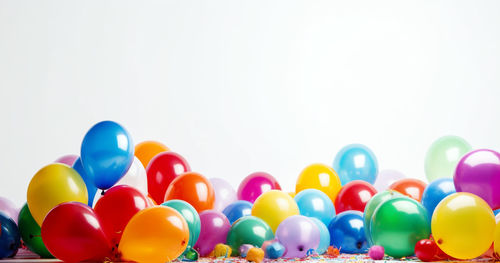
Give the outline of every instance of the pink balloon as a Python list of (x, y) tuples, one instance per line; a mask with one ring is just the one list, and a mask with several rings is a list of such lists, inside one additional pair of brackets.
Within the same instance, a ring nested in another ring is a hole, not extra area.
[(11, 218), (16, 222), (16, 225), (18, 222), (18, 217), (19, 211), (18, 209), (13, 202), (4, 197), (0, 197), (0, 211), (4, 213)]
[(213, 207), (213, 211), (214, 210), (221, 212), (229, 205), (237, 200), (236, 192), (232, 186), (228, 182), (223, 179), (219, 178), (211, 178), (210, 181), (211, 182), (214, 189), (215, 195), (215, 202)]
[(200, 217), (201, 229), (198, 240), (194, 247), (198, 251), (201, 256), (206, 256), (210, 254), (214, 249), (217, 244), (222, 243), (226, 243), (227, 235), (231, 227), (229, 221), (224, 214), (220, 212), (212, 210), (205, 210), (199, 214)]
[(240, 184), (238, 190), (238, 200), (245, 200), (253, 203), (259, 196), (265, 192), (272, 190), (282, 190), (279, 184), (275, 178), (269, 174), (264, 172), (256, 172), (247, 176)]
[(60, 163), (65, 164), (72, 167), (75, 162), (79, 157), (80, 156), (69, 154), (71, 155), (66, 155), (61, 157), (54, 161), (56, 163)]

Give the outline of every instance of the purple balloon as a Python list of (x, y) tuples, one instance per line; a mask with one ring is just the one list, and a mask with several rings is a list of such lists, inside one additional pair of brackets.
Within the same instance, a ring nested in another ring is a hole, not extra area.
[(71, 167), (73, 166), (75, 162), (79, 157), (80, 156), (69, 154), (71, 155), (66, 155), (61, 157), (54, 161), (56, 163), (60, 163), (65, 164)]
[(16, 222), (16, 225), (18, 222), (18, 217), (19, 211), (15, 204), (6, 198), (2, 197), (0, 197), (0, 212), (6, 213), (5, 214)]
[(307, 251), (311, 249), (317, 249), (320, 242), (320, 232), (317, 226), (313, 221), (306, 217), (301, 215), (295, 215), (285, 219), (285, 220), (281, 222), (276, 231), (276, 238), (285, 248), (284, 258), (303, 258), (307, 256)]
[(399, 180), (406, 178), (404, 174), (398, 171), (394, 170), (384, 170), (380, 171), (374, 184), (374, 188), (379, 192), (387, 190), (391, 184)]
[(237, 194), (239, 200), (245, 200), (253, 203), (259, 196), (265, 192), (272, 190), (282, 190), (279, 184), (275, 178), (269, 174), (264, 172), (255, 172), (245, 177), (243, 181), (239, 185)]
[(458, 163), (455, 171), (454, 180), (455, 187), (457, 192), (468, 192), (477, 195), (483, 199), (495, 210), (500, 208), (500, 154), (495, 151), (487, 149), (479, 149), (466, 154)]
[(217, 244), (222, 243), (226, 243), (226, 238), (231, 226), (228, 220), (225, 215), (220, 212), (213, 210), (205, 210), (199, 214), (200, 218), (201, 225), (201, 229), (199, 237), (197, 242), (193, 248), (198, 251), (201, 256), (206, 256), (210, 254), (214, 249)]
[(215, 194), (215, 200), (214, 204), (213, 209), (214, 210), (221, 212), (230, 204), (236, 201), (237, 201), (236, 192), (232, 186), (228, 182), (223, 179), (219, 178), (212, 178), (210, 179), (209, 179), (212, 184)]

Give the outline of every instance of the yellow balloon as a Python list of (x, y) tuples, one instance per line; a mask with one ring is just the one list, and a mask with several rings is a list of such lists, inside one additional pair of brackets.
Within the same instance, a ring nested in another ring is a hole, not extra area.
[(292, 197), (287, 193), (283, 192), (279, 190), (271, 190), (260, 195), (255, 201), (253, 205), (251, 213), (252, 215), (260, 218), (268, 224), (274, 232), (275, 232), (279, 224), (285, 219), (291, 216), (295, 215), (299, 215), (299, 209), (296, 203)]
[(497, 223), (495, 228), (494, 241), (494, 255), (498, 256), (496, 257), (500, 256), (500, 224), (498, 223)]
[(490, 248), (494, 239), (495, 227), (495, 218), (492, 210), (484, 200), (477, 196), (470, 193), (460, 192), (448, 196), (441, 201), (436, 208), (433, 214), (431, 224), (433, 238), (435, 239), (437, 244), (444, 252), (452, 257), (459, 259), (472, 259), (480, 256)]
[(35, 221), (41, 226), (44, 219), (50, 210), (59, 204), (72, 201), (88, 204), (88, 195), (85, 183), (79, 174), (72, 168), (67, 165), (58, 163), (54, 163), (46, 166), (41, 169), (34, 175), (29, 184), (27, 194), (27, 201), (28, 207)]
[(189, 229), (185, 220), (181, 214), (174, 209), (166, 206), (155, 206), (140, 211), (133, 216), (125, 228), (118, 249), (121, 253), (123, 259), (128, 261), (143, 262), (167, 262), (172, 261), (181, 255), (188, 245), (189, 237)]
[(288, 192), (288, 196), (289, 194), (293, 199), (295, 197), (296, 193), (294, 192)]
[(312, 164), (303, 169), (299, 176), (297, 180), (296, 187), (296, 193), (306, 189), (316, 189), (321, 191), (328, 195), (334, 204), (337, 195), (341, 188), (341, 182), (337, 174), (334, 169), (326, 165), (322, 164)]

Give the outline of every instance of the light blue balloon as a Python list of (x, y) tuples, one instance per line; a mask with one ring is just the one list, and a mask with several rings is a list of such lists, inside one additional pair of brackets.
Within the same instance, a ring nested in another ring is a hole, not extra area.
[(317, 250), (316, 248), (316, 253), (320, 254), (318, 255), (324, 254), (327, 250), (330, 244), (330, 235), (329, 231), (327, 227), (323, 222), (318, 219), (314, 217), (310, 217), (311, 220), (317, 225), (320, 232), (320, 240)]
[(294, 199), (299, 207), (300, 214), (309, 217), (313, 217), (318, 219), (326, 225), (328, 225), (335, 216), (336, 212), (333, 204), (330, 198), (326, 194), (319, 190), (315, 189), (308, 189), (301, 191), (296, 195)]
[(431, 182), (425, 189), (422, 195), (422, 201), (421, 199), (422, 204), (426, 209), (428, 213), (429, 222), (431, 221), (433, 213), (435, 209), (439, 202), (449, 195), (456, 192), (453, 178), (441, 178)]
[(88, 194), (88, 204), (91, 208), (93, 205), (94, 198), (97, 191), (97, 189), (92, 179), (88, 176), (83, 167), (81, 160), (81, 158), (78, 158), (73, 165), (73, 169), (76, 170), (84, 181), (85, 182)]
[(333, 163), (333, 168), (337, 173), (341, 181), (341, 184), (344, 185), (353, 180), (362, 180), (372, 184), (376, 181), (378, 170), (378, 162), (373, 152), (367, 147), (361, 144), (350, 144), (341, 149), (337, 154)]
[(86, 134), (82, 143), (81, 150), (81, 160), (84, 168), (87, 174), (92, 180), (95, 186), (100, 189), (107, 189), (111, 187), (124, 176), (133, 162), (134, 154), (134, 148), (132, 140), (127, 130), (117, 123), (112, 121), (104, 121), (96, 124)]

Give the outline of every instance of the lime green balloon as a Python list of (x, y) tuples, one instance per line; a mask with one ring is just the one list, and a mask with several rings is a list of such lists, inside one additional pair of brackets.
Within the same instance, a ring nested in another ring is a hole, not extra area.
[(44, 244), (41, 237), (41, 228), (34, 219), (31, 214), (26, 203), (22, 208), (19, 214), (18, 219), (18, 225), (22, 239), (26, 245), (30, 250), (38, 255), (43, 258), (54, 258), (51, 254), (47, 249)]
[(268, 224), (261, 219), (253, 216), (246, 216), (239, 219), (233, 223), (227, 237), (227, 244), (231, 246), (232, 252), (232, 256), (239, 256), (239, 247), (244, 244), (249, 244), (260, 248), (265, 241), (273, 239), (274, 235), (272, 230)]
[(469, 143), (462, 138), (457, 136), (453, 136), (444, 136), (436, 140), (430, 147), (427, 152), (425, 159), (425, 173), (429, 183), (439, 178), (453, 178), (456, 166), (459, 161), (464, 155), (472, 150), (472, 148)]
[(414, 254), (414, 249), (415, 245), (419, 240), (429, 238), (431, 230), (426, 209), (418, 202), (407, 197), (396, 197), (382, 203), (375, 211), (370, 222), (371, 236), (375, 245), (383, 246), (387, 255), (397, 258), (409, 256)]
[(370, 227), (370, 222), (374, 212), (379, 205), (386, 201), (396, 197), (403, 197), (403, 195), (393, 190), (387, 190), (378, 193), (372, 197), (368, 203), (366, 204), (364, 212), (364, 227), (366, 238), (370, 245), (373, 245), (373, 242), (371, 238)]

